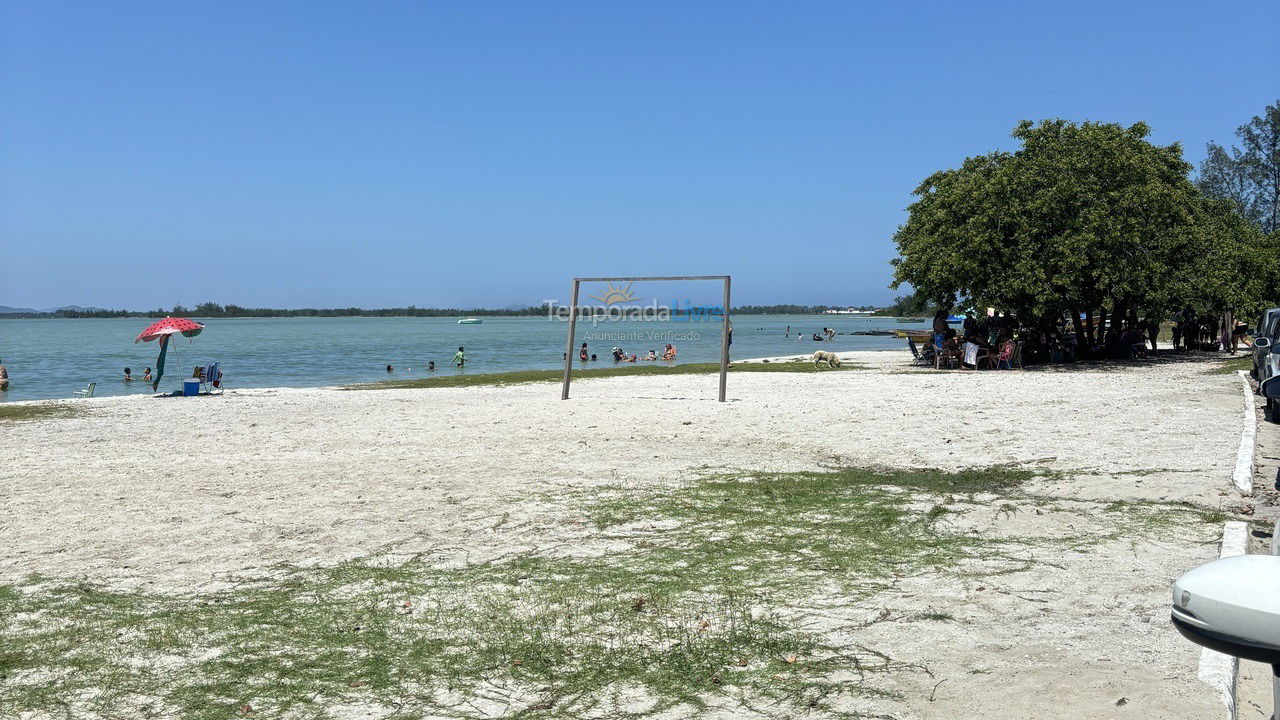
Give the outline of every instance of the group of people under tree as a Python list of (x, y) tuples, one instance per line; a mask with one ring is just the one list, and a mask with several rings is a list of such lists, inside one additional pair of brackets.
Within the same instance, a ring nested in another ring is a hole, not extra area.
[[(1122, 315), (1062, 313), (1025, 322), (1013, 313), (996, 311), (978, 318), (972, 311), (967, 312), (958, 330), (950, 325), (947, 310), (938, 310), (933, 319), (931, 340), (925, 348), (925, 356), (940, 367), (967, 366), (1010, 369), (1016, 356), (1019, 364), (1068, 363), (1081, 359), (1128, 359), (1145, 358), (1157, 353), (1163, 318), (1159, 313), (1140, 317), (1134, 308)], [(1199, 313), (1188, 307), (1173, 316), (1172, 349), (1183, 351), (1220, 351), (1236, 353), (1241, 343), (1247, 343), (1248, 327), (1229, 313)], [(966, 357), (967, 346), (975, 350)]]
[(947, 311), (941, 309), (934, 315), (932, 340), (926, 348), (926, 356), (934, 360), (939, 367), (962, 366), (966, 359), (966, 346), (972, 346), (974, 350), (970, 358), (972, 367), (994, 367), (998, 369), (1012, 369), (1017, 346), (1014, 335), (1018, 328), (1017, 322), (1013, 315), (996, 313), (979, 319), (971, 312), (967, 313), (962, 323), (960, 332), (950, 326)]

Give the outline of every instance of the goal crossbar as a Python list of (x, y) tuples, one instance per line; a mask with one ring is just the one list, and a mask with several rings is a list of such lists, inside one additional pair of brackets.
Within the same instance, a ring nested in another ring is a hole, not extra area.
[(704, 275), (702, 276), (655, 276), (633, 277), (573, 277), (570, 306), (562, 390), (562, 400), (568, 400), (571, 378), (572, 364), (575, 356), (574, 346), (580, 285), (584, 282), (625, 282), (710, 280), (723, 282), (723, 302), (722, 306), (721, 343), (718, 402), (726, 402), (727, 372), (729, 361), (729, 314), (731, 277), (727, 275)]

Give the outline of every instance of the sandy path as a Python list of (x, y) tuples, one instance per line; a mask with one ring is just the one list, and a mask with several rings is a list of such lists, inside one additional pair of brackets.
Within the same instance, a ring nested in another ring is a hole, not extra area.
[[(367, 554), (391, 542), (413, 551), (454, 548), (472, 560), (488, 557), (530, 540), (523, 531), (546, 509), (533, 493), (617, 482), (656, 484), (689, 478), (698, 468), (805, 469), (834, 464), (953, 468), (1004, 463), (1074, 471), (1072, 479), (1041, 482), (1036, 492), (1090, 499), (1175, 499), (1215, 506), (1224, 503), (1240, 428), (1239, 378), (1207, 374), (1202, 362), (1065, 372), (909, 372), (900, 353), (852, 353), (873, 370), (802, 374), (740, 374), (730, 377), (729, 404), (714, 403), (714, 376), (634, 377), (576, 382), (572, 401), (562, 402), (554, 385), (401, 391), (247, 390), (201, 399), (114, 398), (85, 401), (91, 412), (79, 418), (4, 426), (0, 436), (1, 582), (35, 571), (56, 576), (86, 576), (118, 586), (186, 591), (220, 585), (227, 576), (280, 563), (326, 563)], [(1054, 566), (1006, 577), (998, 589), (935, 583), (899, 600), (903, 608), (949, 606), (959, 622), (927, 628), (881, 623), (873, 639), (905, 659), (924, 658), (952, 679), (930, 694), (931, 678), (905, 678), (906, 706), (920, 717), (1063, 717), (1041, 690), (1068, 682), (1074, 717), (1118, 717), (1140, 707), (1145, 717), (1216, 717), (1216, 700), (1194, 680), (1197, 652), (1168, 628), (1167, 583), (1180, 571), (1217, 554), (1202, 526), (1160, 541), (1056, 558)], [(1030, 602), (1004, 592), (1019, 587), (1068, 590), (1062, 601)]]

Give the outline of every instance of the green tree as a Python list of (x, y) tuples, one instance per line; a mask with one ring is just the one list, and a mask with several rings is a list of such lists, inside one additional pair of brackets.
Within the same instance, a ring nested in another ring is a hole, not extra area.
[[(1230, 223), (1223, 204), (1208, 205), (1188, 179), (1190, 167), (1182, 158), (1180, 145), (1158, 146), (1147, 141), (1149, 126), (1049, 120), (1036, 124), (1024, 120), (1012, 133), (1023, 145), (1016, 153), (998, 152), (967, 159), (960, 168), (935, 173), (918, 186), (907, 222), (894, 234), (900, 257), (894, 260), (894, 288), (905, 282), (942, 306), (991, 307), (1012, 311), (1028, 324), (1049, 324), (1067, 314), (1088, 338), (1093, 326), (1081, 327), (1080, 313), (1118, 323), (1125, 319), (1157, 320), (1184, 303), (1242, 306), (1256, 301), (1258, 268), (1242, 261), (1259, 245), (1259, 238)], [(1223, 263), (1210, 274), (1206, 269), (1210, 257)]]
[(1228, 149), (1213, 142), (1207, 143), (1207, 157), (1201, 164), (1196, 184), (1207, 196), (1232, 202), (1240, 214), (1268, 234), (1280, 231), (1280, 101), (1265, 108), (1263, 113), (1237, 129), (1236, 134), (1242, 146)]

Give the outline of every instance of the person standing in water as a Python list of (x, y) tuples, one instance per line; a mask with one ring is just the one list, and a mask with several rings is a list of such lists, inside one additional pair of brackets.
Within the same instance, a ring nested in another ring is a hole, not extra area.
[(9, 384), (9, 375), (7, 369), (3, 364), (2, 360), (0, 360), (0, 391), (8, 390)]
[(584, 362), (588, 360), (589, 355), (588, 350), (588, 345), (585, 341), (581, 346), (579, 354), (580, 361)]
[(459, 346), (457, 351), (450, 362), (457, 367), (461, 367), (465, 364), (464, 348), (463, 346)]

